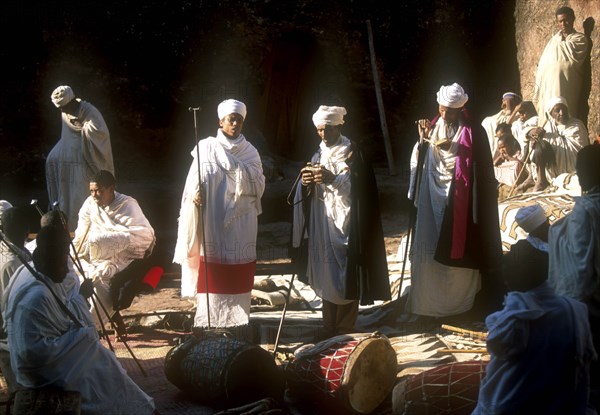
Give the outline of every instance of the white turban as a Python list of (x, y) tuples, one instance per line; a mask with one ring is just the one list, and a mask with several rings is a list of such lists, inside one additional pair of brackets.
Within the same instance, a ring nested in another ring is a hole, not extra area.
[(437, 102), (441, 105), (450, 108), (461, 108), (465, 105), (469, 98), (462, 87), (458, 83), (454, 83), (449, 86), (442, 86), (437, 93)]
[(513, 97), (519, 100), (522, 100), (522, 98), (519, 94), (512, 92), (505, 92), (502, 97), (503, 99), (506, 98)]
[(59, 86), (53, 91), (51, 95), (51, 99), (54, 105), (58, 108), (65, 106), (75, 98), (75, 94), (70, 86)]
[(535, 205), (526, 206), (519, 209), (516, 214), (515, 220), (519, 226), (529, 233), (533, 231), (541, 225), (547, 220), (545, 213), (542, 207), (537, 204), (533, 204)]
[(335, 126), (344, 124), (344, 120), (343, 117), (348, 113), (344, 107), (332, 106), (322, 106), (313, 114), (312, 120), (316, 128), (322, 125), (328, 125)]
[(220, 121), (229, 114), (236, 113), (240, 115), (245, 119), (247, 114), (246, 106), (243, 102), (233, 99), (229, 99), (222, 102), (218, 105), (217, 113)]
[(0, 200), (0, 226), (1, 224), (1, 214), (6, 210), (14, 206), (9, 202), (5, 200)]
[(568, 110), (568, 105), (567, 101), (564, 97), (560, 96), (558, 96), (551, 99), (547, 102), (546, 110), (549, 114), (555, 106), (559, 104), (563, 104)]

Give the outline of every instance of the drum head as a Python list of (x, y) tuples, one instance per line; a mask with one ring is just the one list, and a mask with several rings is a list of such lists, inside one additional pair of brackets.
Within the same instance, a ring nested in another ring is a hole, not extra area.
[(386, 337), (366, 339), (360, 343), (348, 358), (342, 382), (342, 390), (351, 409), (359, 413), (365, 414), (370, 413), (380, 405), (390, 393), (395, 383), (397, 372), (397, 360), (396, 353)]

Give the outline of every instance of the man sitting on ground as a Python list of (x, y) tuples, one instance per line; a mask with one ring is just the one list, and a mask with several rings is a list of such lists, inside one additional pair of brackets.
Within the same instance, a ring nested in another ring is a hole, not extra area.
[(499, 199), (509, 194), (511, 189), (518, 181), (522, 182), (524, 177), (523, 166), (521, 159), (521, 150), (519, 144), (512, 134), (510, 126), (505, 123), (501, 123), (496, 129), (497, 145), (496, 156), (493, 160), (495, 176), (499, 184)]
[(37, 247), (33, 255), (33, 267), (20, 267), (14, 275), (5, 295), (6, 305), (4, 313), (10, 350), (11, 365), (19, 385), (32, 389), (51, 388), (79, 392), (81, 396), (81, 413), (94, 414), (132, 414), (149, 415), (155, 413), (154, 400), (144, 393), (128, 376), (114, 354), (99, 342), (96, 327), (87, 323), (91, 318), (80, 320), (64, 305), (67, 301), (66, 294), (61, 284), (68, 272), (67, 258), (68, 254), (68, 236), (64, 229), (52, 226), (41, 229), (37, 237)]
[[(151, 267), (149, 261), (155, 242), (154, 230), (144, 215), (136, 200), (115, 190), (115, 178), (110, 172), (103, 170), (92, 178), (89, 186), (91, 195), (87, 198), (79, 212), (79, 219), (73, 242), (88, 278), (93, 280), (96, 294), (110, 314), (114, 313), (114, 321), (120, 330), (125, 330), (119, 311), (129, 307), (134, 297), (138, 294), (145, 274)], [(103, 323), (108, 316), (102, 316)]]

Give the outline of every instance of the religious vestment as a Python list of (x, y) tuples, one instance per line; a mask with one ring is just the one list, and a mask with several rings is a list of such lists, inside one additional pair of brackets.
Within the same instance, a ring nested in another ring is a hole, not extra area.
[(38, 388), (51, 387), (69, 391), (78, 391), (81, 395), (81, 413), (93, 415), (120, 414), (133, 414), (148, 415), (153, 413), (155, 408), (153, 399), (144, 393), (129, 377), (113, 353), (104, 347), (99, 341), (96, 329), (93, 325), (88, 310), (86, 319), (78, 319), (80, 327), (73, 321), (59, 305), (58, 301), (68, 303), (68, 294), (66, 285), (54, 283), (51, 279), (40, 273), (39, 276), (45, 283), (38, 281), (24, 265), (16, 272), (5, 296), (5, 307), (4, 314), (8, 335), (11, 363), (19, 384), (28, 388)]
[(129, 196), (116, 192), (114, 199), (107, 207), (98, 206), (91, 195), (86, 199), (79, 213), (79, 218), (73, 241), (73, 245), (78, 252), (79, 258), (87, 277), (93, 280), (96, 293), (107, 310), (112, 313), (113, 309), (113, 302), (109, 294), (110, 290), (111, 279), (118, 273), (124, 270), (135, 260), (143, 259), (151, 254), (155, 243), (154, 230), (143, 213), (137, 201)]
[(335, 175), (333, 182), (303, 186), (300, 182), (296, 188), (293, 223), (293, 248), (300, 248), (302, 258), (298, 263), (299, 280), (309, 284), (322, 299), (338, 305), (348, 304), (357, 300), (363, 305), (371, 304), (376, 300), (390, 300), (390, 289), (384, 240), (380, 216), (376, 181), (373, 173), (359, 148), (346, 137), (342, 135), (330, 148), (322, 141), (318, 150), (312, 157), (311, 162), (320, 164)]
[[(433, 122), (429, 143), (417, 144), (413, 152), (410, 199), (414, 197), (417, 213), (414, 237), (410, 252), (411, 268), (411, 287), (406, 311), (416, 314), (438, 317), (464, 313), (472, 308), (476, 293), (481, 289), (481, 274), (494, 279), (499, 269), (501, 254), (501, 247), (497, 205), (497, 182), (495, 178), (488, 142), (479, 132), (472, 129), (463, 111), (454, 128), (448, 126), (442, 117), (436, 117)], [(439, 142), (446, 142), (449, 147), (439, 146)]]
[(537, 68), (533, 102), (540, 118), (540, 125), (544, 124), (550, 115), (546, 113), (548, 101), (555, 97), (560, 96), (565, 97), (569, 105), (569, 110), (571, 115), (576, 117), (581, 116), (578, 111), (582, 93), (583, 77), (583, 65), (588, 55), (589, 49), (589, 39), (583, 34), (575, 31), (563, 38), (562, 32), (558, 32), (550, 39), (541, 56)]
[[(261, 199), (265, 186), (261, 159), (255, 147), (241, 134), (236, 139), (230, 139), (219, 129), (216, 136), (201, 140), (191, 153), (193, 160), (190, 167), (182, 196), (176, 247), (173, 261), (182, 265), (181, 288), (182, 297), (196, 297), (197, 303), (194, 327), (231, 327), (248, 324), (252, 290), (256, 264), (256, 241), (258, 226), (258, 215), (262, 212)], [(199, 190), (203, 198), (202, 218), (198, 207), (192, 202)], [(210, 322), (208, 318), (207, 306), (210, 311)], [(208, 282), (204, 276), (208, 271)], [(199, 165), (201, 186), (199, 186)]]
[(478, 401), (472, 415), (497, 414), (586, 414), (588, 408), (589, 364), (596, 355), (587, 318), (587, 308), (580, 302), (557, 294), (545, 282), (536, 288), (523, 292), (513, 291), (508, 293), (503, 309), (486, 317), (486, 325), (488, 329), (487, 346), (490, 356), (485, 376), (480, 385)]
[(58, 202), (61, 210), (65, 212), (67, 219), (67, 223), (77, 223), (78, 212), (85, 200), (89, 195), (89, 180), (101, 170), (110, 171), (114, 176), (114, 169), (110, 133), (103, 117), (99, 110), (88, 102), (77, 99), (80, 105), (78, 115), (75, 117), (62, 111), (62, 125), (61, 138), (53, 148), (46, 159), (46, 178), (48, 195), (50, 203)]

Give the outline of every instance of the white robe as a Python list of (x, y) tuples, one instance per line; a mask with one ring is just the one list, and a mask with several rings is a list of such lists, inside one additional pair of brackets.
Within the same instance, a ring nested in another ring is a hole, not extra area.
[(512, 124), (511, 129), (513, 136), (516, 138), (520, 145), (522, 150), (525, 149), (525, 145), (530, 141), (526, 136), (526, 134), (530, 129), (538, 126), (539, 117), (537, 115), (531, 117), (523, 122), (519, 118)]
[(579, 150), (590, 143), (588, 132), (582, 121), (573, 117), (569, 117), (566, 124), (556, 124), (553, 119), (547, 121), (544, 127), (546, 132), (543, 139), (551, 145), (555, 156), (555, 165), (547, 168), (548, 177), (550, 181), (562, 173), (570, 173), (575, 172), (575, 166), (576, 156)]
[(559, 31), (550, 39), (541, 56), (537, 69), (533, 102), (540, 118), (540, 126), (545, 123), (548, 116), (546, 107), (549, 100), (556, 97), (561, 96), (565, 98), (569, 106), (570, 114), (575, 117), (580, 116), (578, 107), (581, 96), (583, 80), (582, 68), (589, 49), (589, 41), (584, 34), (576, 32), (569, 34), (564, 41)]
[[(336, 175), (332, 183), (313, 185), (315, 193), (311, 196), (309, 221), (307, 225), (308, 245), (308, 258), (307, 277), (309, 283), (317, 295), (327, 301), (340, 305), (347, 304), (353, 301), (345, 299), (345, 278), (347, 270), (347, 256), (350, 221), (351, 195), (351, 174), (346, 161), (351, 150), (351, 141), (347, 138), (340, 135), (340, 141), (329, 148), (322, 141), (319, 150), (310, 161), (319, 163)], [(295, 196), (293, 247), (299, 247), (303, 236), (304, 220), (301, 201), (302, 195), (302, 184), (298, 183)]]
[(42, 275), (51, 288), (38, 282), (24, 266), (17, 270), (5, 295), (6, 305), (4, 312), (8, 334), (11, 364), (19, 384), (29, 388), (54, 387), (81, 393), (81, 413), (86, 415), (129, 414), (149, 415), (153, 413), (155, 406), (152, 398), (145, 394), (129, 377), (113, 353), (100, 344), (96, 329), (91, 323), (91, 315), (79, 320), (83, 327), (78, 328), (60, 307), (50, 291), (52, 289), (63, 303), (68, 302), (68, 294), (64, 284), (55, 284), (48, 278)]
[(510, 117), (509, 113), (502, 109), (497, 113), (484, 118), (481, 123), (481, 124), (485, 131), (488, 138), (489, 143), (492, 157), (495, 155), (497, 147), (497, 140), (495, 136), (496, 130), (499, 124), (503, 123), (507, 123)]
[[(462, 125), (453, 137), (447, 137), (453, 141), (448, 151), (430, 144), (425, 157), (420, 183), (416, 192), (417, 204), (417, 218), (413, 246), (410, 253), (411, 269), (411, 287), (406, 311), (416, 314), (437, 317), (459, 314), (472, 308), (475, 296), (481, 286), (480, 270), (447, 266), (440, 263), (434, 259), (450, 188), (454, 175), (455, 162)], [(430, 139), (435, 142), (444, 137), (445, 124), (443, 119), (439, 117)], [(418, 151), (414, 151), (412, 165), (416, 165)]]
[(60, 139), (48, 155), (46, 162), (46, 178), (49, 203), (59, 202), (60, 209), (66, 213), (68, 223), (76, 223), (79, 210), (82, 204), (89, 194), (89, 179), (100, 170), (107, 170), (114, 174), (113, 158), (109, 131), (102, 115), (92, 104), (80, 100), (80, 110), (77, 118), (62, 112), (62, 130)]
[[(125, 269), (133, 260), (143, 258), (151, 253), (155, 242), (154, 231), (135, 199), (129, 196), (115, 192), (115, 198), (109, 205), (103, 208), (98, 205), (91, 196), (86, 199), (79, 213), (79, 220), (75, 232), (73, 243), (87, 277), (93, 280), (96, 293), (107, 310), (112, 314), (112, 301), (109, 294), (110, 280), (116, 273)], [(106, 321), (105, 315), (102, 321)]]
[[(261, 199), (265, 186), (261, 159), (255, 147), (242, 135), (233, 140), (227, 138), (219, 128), (216, 136), (201, 140), (191, 153), (193, 159), (185, 183), (178, 222), (178, 234), (173, 261), (182, 265), (181, 288), (181, 297), (196, 297), (197, 305), (194, 326), (206, 327), (208, 323), (206, 293), (198, 294), (197, 287), (199, 266), (201, 256), (208, 262), (224, 264), (244, 264), (256, 261), (256, 242), (258, 223), (258, 215), (262, 212)], [(210, 323), (217, 327), (229, 327), (248, 324), (251, 298), (251, 289), (248, 293), (236, 294), (225, 294), (209, 293)], [(198, 167), (200, 163), (201, 170), (202, 191), (204, 195), (204, 213), (202, 221), (193, 200), (199, 188), (198, 177)], [(203, 233), (205, 238), (204, 244), (201, 240)], [(199, 226), (201, 222), (204, 226), (204, 231)]]

